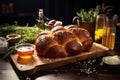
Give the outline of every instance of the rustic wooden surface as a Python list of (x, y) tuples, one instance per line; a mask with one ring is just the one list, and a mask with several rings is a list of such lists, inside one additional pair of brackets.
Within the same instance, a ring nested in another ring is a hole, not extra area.
[(0, 60), (0, 80), (19, 80), (18, 76), (17, 75), (9, 62), (8, 59), (4, 59), (6, 60)]
[(22, 73), (26, 75), (30, 75), (40, 70), (44, 70), (57, 67), (62, 66), (66, 64), (73, 63), (79, 61), (88, 59), (92, 58), (101, 57), (99, 56), (110, 55), (104, 52), (108, 51), (108, 48), (105, 47), (97, 43), (94, 43), (90, 51), (88, 52), (84, 52), (78, 55), (70, 57), (60, 58), (53, 59), (47, 58), (38, 57), (35, 52), (34, 55), (34, 62), (32, 62), (28, 64), (21, 64), (17, 62), (18, 58), (18, 55), (17, 54), (11, 55), (10, 56), (12, 63), (13, 61), (14, 66), (16, 66), (17, 70)]

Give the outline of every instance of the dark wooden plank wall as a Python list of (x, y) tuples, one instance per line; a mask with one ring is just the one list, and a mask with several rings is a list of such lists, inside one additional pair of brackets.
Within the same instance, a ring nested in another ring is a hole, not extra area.
[(97, 6), (97, 5), (101, 5), (104, 1), (106, 5), (110, 5), (114, 7), (114, 13), (118, 14), (119, 16), (120, 14), (120, 9), (119, 2), (114, 0), (0, 0), (0, 5), (4, 3), (7, 4), (9, 4), (11, 1), (14, 5), (14, 12), (11, 14), (10, 14), (6, 12), (3, 16), (2, 12), (2, 10), (0, 7), (0, 13), (2, 16), (0, 16), (1, 20), (0, 21), (3, 21), (0, 23), (8, 23), (6, 22), (13, 24), (15, 20), (19, 22), (19, 23), (24, 25), (28, 22), (30, 25), (34, 25), (36, 22), (37, 17), (38, 19), (38, 10), (39, 8), (43, 8), (44, 10), (45, 15), (51, 19), (55, 19), (60, 20), (64, 22), (64, 25), (67, 25), (72, 23), (72, 18), (76, 15), (76, 11), (78, 11), (83, 8), (87, 10), (91, 8), (93, 8)]

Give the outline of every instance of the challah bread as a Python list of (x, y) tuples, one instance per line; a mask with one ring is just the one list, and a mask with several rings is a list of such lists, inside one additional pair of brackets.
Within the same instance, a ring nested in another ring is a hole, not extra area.
[(88, 31), (82, 28), (80, 28), (76, 25), (70, 25), (66, 27), (61, 26), (57, 26), (55, 27), (50, 31), (44, 31), (40, 33), (35, 43), (37, 55), (39, 56), (51, 58), (57, 58), (71, 56), (79, 54), (83, 51), (89, 51), (93, 43), (92, 37), (90, 35)]
[(66, 54), (64, 49), (63, 49), (61, 45), (57, 44), (59, 43), (55, 41), (57, 40), (54, 40), (54, 39), (51, 32), (47, 31), (44, 31), (46, 32), (42, 32), (41, 35), (40, 33), (36, 41), (36, 45), (35, 43), (37, 54), (38, 52), (38, 56), (49, 57), (57, 57), (55, 58), (60, 57), (64, 57), (68, 55)]
[(80, 41), (83, 45), (83, 51), (89, 51), (89, 50), (91, 47), (93, 43), (93, 41), (92, 37), (91, 37), (89, 32), (85, 29), (83, 28), (79, 28), (75, 25), (71, 25), (67, 27), (67, 29), (78, 37)]

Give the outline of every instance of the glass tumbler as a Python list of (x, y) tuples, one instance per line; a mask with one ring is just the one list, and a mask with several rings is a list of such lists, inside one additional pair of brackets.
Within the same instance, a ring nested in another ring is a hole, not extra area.
[(30, 43), (24, 43), (16, 45), (15, 49), (16, 49), (18, 56), (17, 61), (19, 62), (17, 63), (25, 64), (34, 62), (33, 53), (34, 55), (34, 45)]

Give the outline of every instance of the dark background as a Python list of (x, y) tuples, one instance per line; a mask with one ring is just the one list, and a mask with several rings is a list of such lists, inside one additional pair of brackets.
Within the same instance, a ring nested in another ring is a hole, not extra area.
[[(89, 10), (90, 8), (94, 8), (98, 5), (100, 5), (104, 2), (106, 5), (110, 5), (113, 6), (114, 13), (119, 15), (118, 16), (119, 18), (120, 12), (120, 8), (119, 4), (120, 4), (117, 0), (0, 0), (0, 24), (14, 24), (15, 21), (17, 21), (19, 25), (26, 25), (27, 23), (31, 26), (32, 26), (37, 23), (38, 16), (38, 12), (41, 7), (44, 11), (45, 16), (46, 16), (51, 19), (54, 19), (63, 21), (63, 24), (66, 25), (72, 24), (72, 18), (76, 15), (76, 11), (80, 11), (80, 9), (85, 8), (83, 9)], [(10, 9), (10, 4), (11, 2), (13, 6)]]

